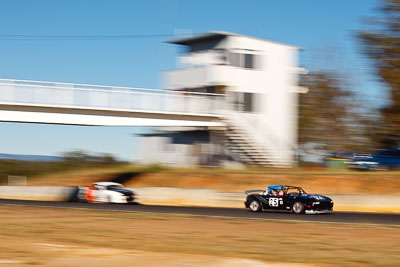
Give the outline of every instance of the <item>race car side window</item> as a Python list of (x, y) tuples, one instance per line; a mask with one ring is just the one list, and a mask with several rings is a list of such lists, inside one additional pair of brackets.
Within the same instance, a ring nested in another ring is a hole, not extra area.
[(289, 189), (287, 193), (288, 194), (294, 195), (298, 195), (299, 194), (299, 190), (297, 189)]

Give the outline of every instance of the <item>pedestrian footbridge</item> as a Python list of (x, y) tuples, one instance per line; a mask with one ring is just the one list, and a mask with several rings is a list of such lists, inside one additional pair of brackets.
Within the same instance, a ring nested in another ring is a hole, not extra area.
[(282, 156), (279, 138), (268, 126), (260, 123), (256, 125), (249, 122), (249, 118), (229, 107), (223, 94), (198, 93), (181, 91), (107, 86), (23, 80), (0, 79), (0, 121), (55, 124), (98, 126), (199, 126), (211, 127), (225, 137), (225, 147), (238, 161), (253, 165), (286, 167), (290, 161)]
[(193, 93), (169, 90), (122, 87), (52, 82), (5, 79), (0, 79), (0, 121), (79, 125), (104, 126), (224, 126), (219, 119), (219, 111), (223, 110), (225, 104), (223, 95), (217, 94)]

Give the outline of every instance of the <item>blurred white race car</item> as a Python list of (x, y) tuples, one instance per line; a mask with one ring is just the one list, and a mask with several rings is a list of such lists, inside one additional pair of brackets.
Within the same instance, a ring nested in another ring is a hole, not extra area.
[(134, 203), (136, 199), (136, 195), (134, 192), (123, 187), (121, 184), (112, 182), (96, 182), (89, 187), (81, 188), (79, 198), (84, 200), (88, 202), (93, 202), (114, 203)]

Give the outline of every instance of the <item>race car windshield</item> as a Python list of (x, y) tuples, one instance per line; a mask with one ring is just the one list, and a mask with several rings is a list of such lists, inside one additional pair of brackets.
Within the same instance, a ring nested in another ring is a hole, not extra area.
[(306, 192), (301, 188), (290, 188), (287, 190), (287, 194), (306, 194)]
[(107, 189), (110, 190), (114, 190), (123, 189), (123, 187), (119, 185), (111, 185), (107, 186)]

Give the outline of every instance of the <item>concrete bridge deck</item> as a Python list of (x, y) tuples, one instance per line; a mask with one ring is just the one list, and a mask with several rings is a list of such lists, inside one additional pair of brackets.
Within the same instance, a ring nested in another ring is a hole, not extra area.
[(222, 95), (218, 94), (191, 93), (179, 91), (139, 88), (78, 84), (22, 80), (0, 79), (0, 121), (17, 122), (49, 123), (56, 124), (119, 126), (220, 126), (224, 125), (219, 120), (219, 111), (224, 109), (225, 103)]

